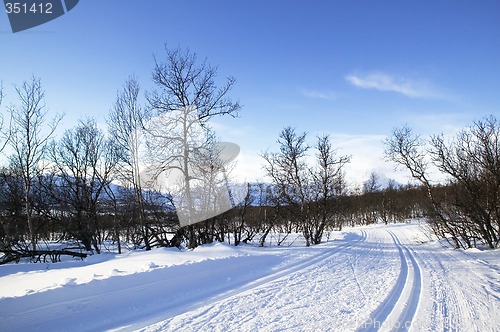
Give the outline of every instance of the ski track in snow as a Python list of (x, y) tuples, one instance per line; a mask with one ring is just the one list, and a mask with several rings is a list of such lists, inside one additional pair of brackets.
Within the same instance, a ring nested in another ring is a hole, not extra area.
[[(415, 260), (414, 256), (406, 246), (402, 245), (398, 237), (391, 231), (387, 231), (396, 245), (401, 262), (400, 273), (395, 285), (387, 297), (376, 310), (372, 313), (370, 317), (358, 331), (402, 331), (407, 330), (411, 327), (413, 317), (415, 314), (420, 300), (421, 284), (421, 275), (420, 268)], [(412, 267), (412, 273), (408, 270)]]
[[(419, 225), (400, 224), (348, 229), (343, 238), (308, 248), (268, 248), (217, 246), (184, 253), (161, 251), (120, 258), (120, 265), (114, 264), (113, 259), (96, 265), (100, 272), (89, 279), (92, 266), (65, 270), (58, 267), (50, 274), (40, 271), (29, 272), (26, 266), (20, 266), (18, 273), (12, 276), (0, 274), (0, 283), (21, 280), (35, 284), (40, 277), (65, 275), (61, 282), (45, 280), (42, 286), (29, 285), (7, 292), (9, 284), (0, 286), (0, 331), (192, 331), (482, 331), (497, 331), (500, 324), (500, 260), (497, 252), (463, 252), (443, 248), (436, 242), (417, 244), (415, 238), (423, 233)], [(194, 257), (195, 261), (185, 260), (178, 265), (168, 265), (183, 257)], [(163, 267), (159, 259), (165, 255)]]
[[(191, 310), (201, 308), (201, 313), (196, 316), (201, 317), (205, 314), (211, 315), (206, 307), (214, 308), (222, 301), (227, 301), (227, 299), (238, 301), (240, 296), (244, 296), (247, 294), (254, 294), (262, 295), (265, 301), (258, 306), (265, 308), (267, 304), (279, 300), (282, 295), (284, 296), (287, 291), (285, 287), (275, 285), (276, 281), (283, 278), (287, 278), (294, 274), (310, 270), (315, 268), (333, 255), (344, 251), (351, 247), (353, 243), (365, 241), (367, 236), (365, 230), (360, 230), (361, 236), (351, 236), (350, 241), (331, 248), (327, 248), (322, 252), (290, 266), (251, 282), (243, 286), (222, 294), (213, 298), (208, 301), (199, 303), (200, 305), (191, 307)], [(253, 315), (251, 314), (245, 314), (242, 320), (244, 322), (251, 319)], [(228, 309), (230, 311), (231, 305), (226, 304), (220, 307), (221, 311)], [(163, 330), (166, 328), (171, 329), (173, 328), (163, 326), (158, 330)], [(267, 289), (271, 284), (271, 292), (267, 293)], [(136, 328), (138, 326), (129, 326), (125, 329)], [(311, 289), (316, 288), (313, 285)]]
[[(310, 266), (294, 273), (288, 273), (278, 279), (274, 278), (269, 281), (236, 296), (212, 303), (199, 309), (164, 321), (145, 328), (144, 331), (181, 330), (212, 330), (216, 331), (237, 330), (249, 331), (254, 330), (266, 331), (285, 330), (335, 330), (339, 331), (354, 330), (366, 319), (370, 309), (375, 307), (377, 299), (383, 295), (388, 283), (394, 276), (391, 272), (397, 265), (397, 258), (394, 253), (387, 255), (394, 249), (382, 241), (386, 237), (385, 232), (370, 230), (372, 241), (367, 241), (367, 232), (362, 230), (361, 240), (353, 243), (345, 250), (339, 250), (333, 255), (328, 255), (319, 266)], [(365, 261), (361, 269), (353, 266), (352, 261), (359, 261), (360, 257)], [(388, 268), (381, 272), (376, 267), (381, 263)], [(265, 311), (263, 315), (254, 315), (260, 311)], [(380, 279), (381, 275), (389, 277)], [(358, 278), (361, 275), (368, 278)]]

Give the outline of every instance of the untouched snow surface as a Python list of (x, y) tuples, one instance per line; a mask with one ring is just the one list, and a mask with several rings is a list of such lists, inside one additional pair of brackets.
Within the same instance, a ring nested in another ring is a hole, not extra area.
[(309, 331), (498, 331), (500, 324), (500, 251), (461, 251), (444, 248), (436, 241), (429, 241), (424, 227), (414, 224), (397, 225), (353, 228), (335, 235), (335, 239), (314, 247), (273, 247), (259, 248), (251, 246), (234, 247), (224, 244), (214, 244), (183, 252), (173, 249), (158, 249), (147, 252), (134, 252), (122, 255), (109, 254), (97, 255), (82, 261), (74, 261), (55, 264), (23, 264), (0, 266), (0, 331), (131, 331), (273, 331), (278, 330)]

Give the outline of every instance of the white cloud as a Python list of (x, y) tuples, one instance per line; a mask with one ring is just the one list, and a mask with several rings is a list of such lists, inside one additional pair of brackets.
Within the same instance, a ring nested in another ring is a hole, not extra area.
[(447, 97), (430, 83), (422, 81), (416, 81), (400, 76), (396, 76), (381, 72), (370, 72), (372, 73), (362, 74), (359, 73), (347, 75), (345, 78), (348, 82), (357, 87), (365, 89), (372, 89), (382, 91), (389, 91), (399, 93), (408, 97), (415, 98), (423, 98), (432, 99), (434, 98), (443, 99)]
[(370, 177), (370, 173), (375, 172), (385, 178), (393, 179), (400, 183), (406, 184), (410, 179), (407, 173), (403, 170), (395, 170), (393, 164), (384, 160), (384, 140), (388, 137), (384, 135), (362, 135), (340, 134), (332, 134), (332, 145), (338, 149), (338, 155), (351, 155), (351, 162), (345, 166), (346, 178), (351, 186), (359, 186)]
[(302, 89), (301, 92), (304, 97), (312, 99), (320, 99), (324, 100), (333, 101), (337, 100), (338, 97), (337, 94), (331, 91), (323, 91), (307, 89)]

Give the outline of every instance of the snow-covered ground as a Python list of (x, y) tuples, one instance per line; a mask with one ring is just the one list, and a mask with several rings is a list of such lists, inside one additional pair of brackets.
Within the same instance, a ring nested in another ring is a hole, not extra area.
[(302, 331), (362, 331), (385, 330), (440, 331), (498, 331), (500, 324), (500, 251), (454, 250), (443, 247), (436, 241), (430, 241), (425, 228), (417, 224), (394, 225), (353, 228), (333, 235), (327, 243), (307, 248), (298, 246), (260, 248), (248, 245), (235, 247), (224, 244), (216, 244), (180, 252), (176, 249), (156, 249), (149, 252), (133, 252), (123, 255), (107, 254), (97, 255), (82, 261), (71, 261), (54, 264), (13, 264), (0, 266), (0, 331), (99, 331), (103, 330), (126, 331), (132, 330), (151, 331), (272, 331), (279, 330)]

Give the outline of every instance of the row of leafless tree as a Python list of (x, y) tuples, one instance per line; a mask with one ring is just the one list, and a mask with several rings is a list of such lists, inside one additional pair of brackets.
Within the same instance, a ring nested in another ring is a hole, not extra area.
[[(119, 91), (107, 119), (107, 130), (103, 131), (92, 118), (84, 119), (57, 138), (55, 132), (62, 115), (49, 120), (44, 100), (45, 96), (40, 80), (35, 77), (15, 88), (17, 102), (7, 106), (2, 126), (0, 147), (8, 161), (0, 171), (0, 263), (18, 260), (23, 257), (56, 259), (63, 254), (81, 256), (90, 251), (98, 253), (108, 244), (114, 243), (120, 252), (122, 244), (149, 249), (155, 246), (187, 246), (191, 248), (214, 241), (228, 241), (234, 244), (252, 241), (264, 244), (269, 232), (282, 233), (281, 242), (292, 232), (302, 233), (307, 245), (321, 243), (325, 230), (340, 229), (345, 225), (395, 222), (414, 217), (428, 217), (436, 234), (451, 239), (456, 247), (472, 247), (479, 241), (493, 248), (498, 245), (500, 236), (500, 177), (499, 124), (497, 118), (489, 117), (460, 132), (453, 140), (447, 141), (441, 134), (425, 140), (413, 134), (409, 127), (396, 129), (386, 143), (386, 158), (408, 168), (420, 185), (400, 187), (393, 180), (383, 189), (373, 174), (360, 192), (349, 191), (343, 174), (351, 158), (338, 154), (328, 135), (318, 136), (313, 147), (307, 144), (307, 135), (289, 127), (283, 129), (278, 139), (279, 151), (262, 153), (265, 171), (271, 180), (270, 184), (229, 185), (227, 175), (231, 166), (210, 126), (210, 118), (223, 115), (235, 116), (242, 106), (226, 97), (236, 81), (229, 77), (221, 87), (216, 84), (217, 70), (188, 50), (166, 49), (162, 60), (155, 59), (153, 79), (156, 89), (142, 94), (137, 78), (131, 76)], [(448, 175), (448, 182), (435, 183), (430, 180), (430, 166)], [(4, 91), (0, 86), (0, 107)]]
[[(306, 133), (297, 134), (294, 129), (287, 127), (282, 131), (278, 140), (280, 152), (262, 154), (266, 164), (265, 169), (277, 191), (274, 201), (267, 203), (286, 215), (291, 209), (294, 215), (289, 221), (296, 226), (289, 227), (303, 232), (307, 244), (320, 242), (324, 227), (339, 227), (343, 224), (367, 224), (381, 222), (389, 223), (417, 217), (426, 217), (436, 236), (450, 240), (456, 248), (469, 248), (481, 243), (491, 248), (499, 247), (500, 239), (500, 122), (493, 116), (489, 116), (460, 131), (454, 138), (446, 139), (444, 135), (435, 135), (426, 140), (414, 134), (408, 126), (394, 130), (392, 136), (385, 141), (387, 159), (405, 167), (416, 181), (416, 186), (402, 187), (391, 181), (382, 189), (375, 174), (371, 175), (360, 192), (347, 192), (342, 170), (349, 161), (349, 156), (337, 156), (327, 136), (318, 137), (316, 147), (316, 166), (307, 164), (307, 152), (310, 148), (306, 143)], [(440, 181), (432, 181), (431, 176), (437, 173), (441, 175)]]
[[(100, 129), (93, 118), (82, 119), (74, 128), (65, 131), (59, 139), (54, 136), (62, 115), (49, 120), (45, 102), (45, 94), (40, 79), (34, 77), (15, 88), (17, 101), (7, 107), (6, 121), (2, 127), (2, 148), (9, 161), (1, 170), (0, 245), (3, 261), (16, 260), (25, 256), (35, 257), (38, 252), (47, 252), (44, 241), (72, 240), (86, 251), (99, 252), (108, 238), (121, 245), (123, 236), (126, 241), (149, 249), (154, 245), (169, 245), (187, 242), (190, 248), (196, 246), (199, 241), (190, 219), (188, 226), (181, 230), (176, 226), (175, 203), (180, 204), (158, 179), (175, 171), (179, 174), (172, 186), (180, 187), (188, 206), (194, 205), (199, 197), (192, 194), (209, 181), (222, 181), (215, 176), (224, 166), (217, 157), (217, 141), (207, 122), (214, 116), (236, 115), (241, 106), (227, 97), (236, 80), (229, 77), (222, 86), (216, 84), (217, 70), (188, 50), (165, 48), (165, 54), (161, 60), (155, 59), (153, 79), (156, 89), (145, 93), (146, 100), (142, 105), (140, 87), (136, 78), (130, 77), (118, 92), (115, 103), (109, 113), (107, 133)], [(0, 105), (4, 90), (0, 87)], [(146, 159), (150, 166), (143, 170)], [(75, 250), (66, 253), (76, 255)], [(216, 188), (212, 182), (210, 188)]]

